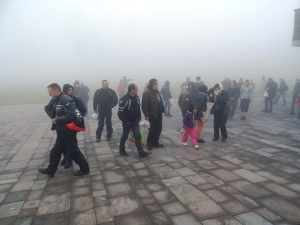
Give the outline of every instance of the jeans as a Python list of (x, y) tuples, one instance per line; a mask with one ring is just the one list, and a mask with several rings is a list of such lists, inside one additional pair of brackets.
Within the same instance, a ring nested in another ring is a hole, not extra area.
[(76, 138), (77, 133), (76, 131), (66, 130), (57, 130), (57, 136), (56, 141), (53, 147), (50, 152), (50, 158), (48, 167), (51, 171), (55, 173), (57, 169), (63, 150), (66, 149), (70, 156), (80, 168), (83, 171), (89, 171), (89, 167), (87, 162), (85, 158), (81, 152), (78, 148), (77, 143), (77, 136)]
[(226, 140), (228, 136), (227, 133), (226, 125), (227, 121), (227, 117), (228, 115), (223, 111), (225, 110), (219, 110), (215, 112), (214, 117), (214, 137), (215, 139), (219, 139), (219, 127), (221, 131), (222, 138), (226, 138)]
[(285, 105), (286, 103), (285, 92), (279, 92), (277, 97), (275, 101), (276, 104), (279, 100), (281, 96), (281, 94)]
[(165, 112), (166, 114), (170, 114), (171, 104), (170, 99), (164, 99), (164, 104)]
[(150, 125), (148, 136), (147, 139), (147, 145), (150, 146), (155, 146), (159, 144), (159, 137), (161, 133), (162, 129), (162, 114), (157, 118), (150, 117), (149, 119)]
[(110, 110), (111, 111), (98, 112), (98, 127), (96, 131), (96, 138), (100, 138), (101, 139), (102, 134), (104, 126), (104, 120), (106, 120), (107, 133), (107, 137), (111, 138), (113, 131), (111, 117), (112, 119), (112, 111)]
[(123, 129), (123, 133), (121, 137), (120, 142), (119, 150), (121, 151), (125, 151), (125, 143), (128, 138), (128, 136), (131, 129), (133, 133), (135, 138), (135, 142), (137, 149), (139, 153), (143, 153), (144, 152), (143, 148), (141, 144), (141, 136), (138, 122), (130, 122), (126, 124), (123, 121), (122, 123)]
[(241, 112), (248, 112), (249, 107), (251, 100), (249, 99), (241, 99)]

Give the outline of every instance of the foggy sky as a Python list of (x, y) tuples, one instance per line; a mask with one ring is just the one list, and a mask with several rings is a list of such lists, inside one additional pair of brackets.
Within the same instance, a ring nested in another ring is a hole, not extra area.
[(183, 82), (188, 75), (194, 80), (198, 75), (205, 81), (212, 84), (222, 80), (226, 77), (237, 79), (241, 77), (252, 79), (259, 83), (262, 75), (279, 80), (282, 76), (292, 85), (295, 79), (300, 77), (300, 48), (292, 47), (292, 39), (294, 19), (294, 9), (300, 8), (299, 1), (262, 0), (223, 0), (148, 1), (141, 0), (97, 1), (25, 0), (27, 1), (1, 0), (0, 5), (0, 73), (2, 86), (19, 85), (47, 85), (53, 82), (61, 84), (72, 83), (77, 79), (94, 88), (100, 87), (102, 79), (108, 79), (112, 88), (115, 88), (120, 79), (125, 75), (140, 84), (154, 77), (158, 79), (161, 85), (168, 79), (177, 85)]

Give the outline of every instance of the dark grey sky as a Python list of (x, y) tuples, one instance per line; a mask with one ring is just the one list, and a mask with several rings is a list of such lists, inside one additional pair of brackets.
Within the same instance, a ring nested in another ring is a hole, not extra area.
[(230, 0), (146, 1), (141, 0), (99, 1), (25, 0), (27, 1), (1, 0), (0, 5), (0, 73), (2, 84), (8, 85), (19, 83), (41, 84), (46, 85), (53, 82), (64, 83), (72, 83), (77, 79), (91, 86), (100, 86), (101, 79), (107, 79), (115, 86), (123, 75), (133, 78), (139, 83), (143, 83), (153, 77), (159, 78), (161, 85), (167, 79), (179, 84), (187, 75), (194, 79), (198, 74), (209, 83), (220, 81), (225, 77), (236, 79), (241, 78), (253, 78), (259, 83), (262, 75), (277, 79), (284, 77), (292, 84), (296, 78), (300, 78), (300, 48), (291, 47), (294, 18), (294, 9), (300, 8), (299, 1), (293, 0), (285, 1), (275, 0)]

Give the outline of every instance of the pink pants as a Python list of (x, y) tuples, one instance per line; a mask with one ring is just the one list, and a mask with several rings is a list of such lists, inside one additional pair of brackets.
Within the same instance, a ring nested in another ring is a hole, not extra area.
[(196, 137), (197, 140), (200, 140), (201, 138), (202, 131), (204, 126), (204, 122), (201, 120), (196, 120), (197, 125), (196, 125), (195, 129)]
[(182, 139), (182, 142), (186, 142), (188, 138), (189, 134), (191, 136), (192, 142), (194, 146), (198, 144), (197, 139), (196, 141), (195, 128), (192, 128), (185, 126), (185, 132)]

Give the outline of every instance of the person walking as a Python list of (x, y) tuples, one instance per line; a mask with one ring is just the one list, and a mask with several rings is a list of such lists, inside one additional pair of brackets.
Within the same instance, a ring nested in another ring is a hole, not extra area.
[(228, 90), (229, 99), (228, 103), (229, 111), (228, 115), (228, 119), (232, 119), (235, 113), (235, 109), (236, 109), (238, 104), (238, 100), (240, 97), (240, 87), (239, 89), (236, 85), (236, 81), (234, 80), (231, 81), (231, 86)]
[(139, 127), (139, 123), (141, 119), (140, 100), (138, 94), (137, 96), (138, 90), (138, 88), (136, 84), (130, 84), (128, 87), (128, 91), (119, 101), (118, 117), (122, 121), (123, 133), (120, 140), (119, 151), (120, 155), (126, 156), (130, 155), (126, 152), (125, 147), (125, 143), (128, 138), (129, 132), (131, 129), (133, 133), (134, 134), (135, 142), (139, 155), (140, 159), (146, 157), (152, 153), (150, 152), (145, 152), (141, 144), (141, 135)]
[(253, 96), (253, 87), (249, 84), (249, 80), (245, 80), (244, 84), (241, 88), (241, 96), (240, 94), (241, 102), (241, 110), (242, 114), (241, 116), (241, 120), (246, 120), (246, 116), (249, 108), (250, 102), (252, 100)]
[[(191, 94), (187, 91), (187, 87), (182, 87), (180, 96), (179, 96), (178, 100), (178, 104), (181, 110), (182, 116), (183, 118), (185, 115), (185, 114), (189, 109), (189, 105), (193, 103), (193, 100)], [(183, 133), (184, 133), (185, 129), (184, 130), (185, 126), (183, 123), (183, 126), (180, 132)]]
[(84, 175), (89, 174), (90, 171), (88, 163), (78, 147), (76, 135), (77, 131), (70, 130), (66, 125), (76, 120), (75, 102), (69, 96), (64, 94), (61, 90), (60, 86), (56, 83), (51, 83), (47, 88), (49, 94), (52, 98), (47, 106), (45, 106), (45, 111), (52, 120), (52, 126), (51, 130), (56, 130), (57, 135), (55, 144), (54, 145), (50, 152), (50, 157), (49, 164), (47, 168), (41, 168), (37, 170), (42, 174), (46, 174), (50, 177), (53, 177), (58, 167), (63, 150), (66, 149), (70, 155), (71, 159), (73, 159), (79, 166), (80, 170), (74, 173), (74, 176), (80, 176)]
[[(79, 114), (83, 117), (86, 115), (87, 111), (87, 110), (84, 104), (81, 99), (75, 96), (74, 95), (74, 88), (70, 84), (66, 84), (63, 86), (63, 90), (64, 94), (70, 96), (73, 101), (75, 102), (76, 112), (77, 113), (81, 113)], [(63, 158), (60, 163), (60, 165), (64, 166), (65, 169), (67, 169), (71, 167), (72, 165), (72, 160), (69, 153), (68, 153), (67, 149), (64, 149), (63, 152)], [(77, 143), (77, 147), (78, 149), (78, 145)]]
[(87, 111), (88, 109), (88, 104), (87, 106), (89, 99), (89, 94), (88, 94), (90, 90), (88, 86), (85, 86), (83, 82), (81, 82), (79, 86), (79, 92), (78, 96), (82, 101)]
[(158, 90), (158, 83), (157, 79), (151, 79), (149, 82), (147, 89), (143, 94), (142, 97), (142, 110), (146, 120), (150, 122), (150, 126), (148, 135), (147, 140), (147, 149), (150, 150), (154, 147), (164, 147), (162, 146), (164, 145), (159, 143), (159, 138), (162, 131), (162, 122), (164, 110), (164, 107), (161, 95), (159, 91)]
[(115, 91), (109, 88), (109, 84), (107, 80), (103, 80), (102, 83), (102, 88), (96, 90), (94, 94), (93, 103), (93, 109), (96, 114), (98, 114), (98, 127), (96, 131), (96, 142), (100, 142), (104, 126), (104, 121), (106, 121), (107, 135), (106, 140), (109, 141), (111, 140), (113, 131), (111, 118), (112, 120), (112, 108), (114, 108), (118, 103), (118, 99), (117, 95)]
[(195, 105), (189, 105), (189, 109), (186, 113), (183, 119), (183, 123), (185, 124), (185, 132), (182, 138), (182, 145), (186, 146), (188, 145), (187, 142), (188, 136), (191, 136), (191, 139), (195, 149), (199, 150), (198, 141), (197, 143), (195, 132), (196, 120), (200, 120), (200, 117), (196, 116), (198, 115), (195, 115), (197, 111), (197, 106)]
[(197, 94), (195, 104), (196, 102), (197, 110), (195, 115), (200, 119), (196, 120), (196, 125), (195, 129), (196, 139), (198, 143), (205, 143), (204, 139), (202, 139), (202, 133), (204, 126), (204, 122), (206, 118), (205, 119), (204, 114), (207, 110), (207, 101), (208, 97), (206, 93), (207, 91), (207, 86), (203, 85), (197, 90), (199, 90)]
[(172, 96), (170, 90), (170, 82), (168, 81), (166, 81), (164, 86), (162, 88), (160, 92), (162, 96), (164, 103), (165, 113), (163, 114), (167, 117), (172, 117), (174, 116), (170, 114), (170, 110), (172, 105), (171, 102)]
[(229, 99), (228, 93), (227, 92), (222, 90), (222, 84), (218, 83), (215, 86), (208, 91), (209, 99), (210, 102), (214, 103), (213, 108), (212, 106), (211, 112), (214, 116), (214, 137), (211, 141), (215, 141), (219, 140), (219, 128), (221, 131), (222, 138), (221, 141), (225, 141), (228, 137), (226, 126), (228, 113), (228, 105), (227, 103)]
[[(265, 88), (265, 90), (267, 94), (267, 96), (265, 96), (265, 109), (261, 111), (270, 113), (272, 112), (273, 104), (273, 99), (276, 94), (277, 86), (277, 84), (278, 83), (274, 82), (272, 78), (268, 78), (268, 82)], [(269, 105), (269, 109), (268, 107)]]
[(286, 105), (286, 100), (285, 96), (286, 90), (287, 92), (289, 88), (288, 86), (282, 77), (280, 80), (280, 84), (279, 86), (277, 98), (275, 100), (274, 104), (277, 104), (281, 96), (282, 96), (284, 104), (283, 102), (283, 105)]

